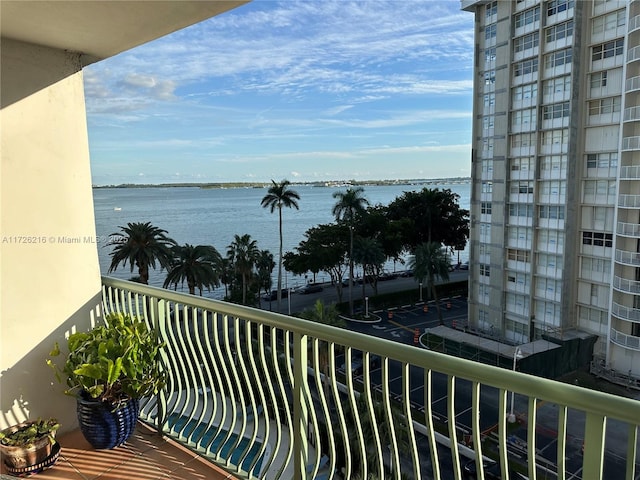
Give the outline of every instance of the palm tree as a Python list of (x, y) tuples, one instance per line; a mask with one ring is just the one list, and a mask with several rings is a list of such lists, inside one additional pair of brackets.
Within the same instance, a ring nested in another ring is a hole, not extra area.
[(166, 288), (172, 284), (177, 288), (178, 283), (182, 284), (186, 281), (190, 294), (195, 295), (196, 286), (199, 290), (201, 296), (203, 288), (211, 289), (220, 285), (219, 274), (221, 257), (217, 250), (212, 246), (201, 245), (193, 246), (189, 244), (181, 246), (177, 245), (172, 248), (174, 259), (168, 271), (163, 287)]
[(247, 287), (252, 275), (253, 269), (260, 252), (257, 246), (256, 240), (252, 240), (249, 234), (245, 234), (241, 236), (235, 234), (233, 242), (229, 245), (227, 254), (234, 266), (234, 271), (241, 276), (242, 282), (242, 304), (246, 304), (246, 300)]
[(364, 304), (367, 274), (369, 272), (371, 279), (371, 284), (374, 288), (376, 296), (377, 294), (377, 283), (375, 275), (379, 272), (386, 259), (383, 249), (379, 241), (373, 238), (356, 237), (354, 241), (354, 247), (353, 254), (355, 263), (362, 265), (363, 271), (362, 294), (362, 300)]
[(168, 268), (171, 264), (173, 257), (171, 249), (177, 243), (172, 239), (166, 236), (167, 231), (153, 226), (150, 222), (142, 223), (128, 223), (126, 227), (119, 226), (121, 231), (111, 234), (112, 239), (106, 246), (115, 246), (110, 255), (112, 259), (108, 272), (114, 271), (122, 263), (124, 267), (129, 261), (131, 273), (135, 265), (138, 269), (140, 283), (148, 284), (149, 274), (149, 267), (156, 268), (156, 260), (162, 268)]
[(261, 205), (265, 208), (269, 208), (272, 214), (277, 208), (279, 217), (279, 254), (278, 269), (277, 292), (277, 304), (278, 310), (280, 312), (282, 288), (282, 271), (283, 243), (282, 220), (282, 208), (285, 207), (289, 208), (293, 207), (299, 209), (297, 201), (301, 198), (296, 191), (289, 189), (290, 182), (285, 179), (278, 183), (271, 179), (272, 185), (268, 190), (267, 194), (262, 198)]
[(275, 264), (272, 253), (267, 250), (260, 250), (256, 263), (259, 287), (265, 290), (265, 294), (269, 294), (272, 287), (271, 275)]
[(441, 325), (443, 322), (442, 315), (438, 301), (437, 293), (435, 285), (435, 279), (439, 278), (445, 281), (449, 281), (449, 267), (450, 263), (446, 249), (439, 244), (434, 242), (426, 242), (418, 245), (409, 261), (409, 267), (413, 269), (416, 281), (423, 282), (426, 280), (427, 290), (432, 292)]
[(333, 196), (337, 201), (333, 208), (332, 212), (338, 222), (344, 222), (349, 228), (350, 235), (349, 254), (349, 302), (350, 314), (353, 315), (353, 298), (352, 294), (353, 278), (353, 242), (355, 223), (356, 218), (364, 213), (366, 208), (369, 204), (368, 200), (363, 196), (364, 189), (361, 187), (349, 188), (344, 192), (334, 192)]

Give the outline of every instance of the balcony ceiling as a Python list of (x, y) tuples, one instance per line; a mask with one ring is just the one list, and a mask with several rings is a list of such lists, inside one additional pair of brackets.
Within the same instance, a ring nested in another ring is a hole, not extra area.
[(219, 14), (243, 4), (249, 0), (233, 0), (195, 1), (191, 0), (145, 1), (78, 1), (70, 0), (49, 1), (2, 0), (0, 4), (0, 30), (2, 38), (8, 38), (48, 47), (82, 53), (84, 65), (101, 60)]

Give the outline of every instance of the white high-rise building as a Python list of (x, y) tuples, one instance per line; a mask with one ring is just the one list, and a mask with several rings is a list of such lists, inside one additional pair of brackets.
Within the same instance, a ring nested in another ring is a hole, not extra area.
[(640, 0), (461, 0), (462, 9), (475, 13), (475, 40), (471, 220), (469, 304), (469, 327), (513, 343), (531, 342), (545, 335), (560, 336), (573, 329), (599, 336), (594, 349), (595, 364), (619, 375), (640, 378)]

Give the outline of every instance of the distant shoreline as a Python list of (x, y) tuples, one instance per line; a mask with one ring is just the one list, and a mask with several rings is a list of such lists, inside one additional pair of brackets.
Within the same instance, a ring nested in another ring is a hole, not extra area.
[[(353, 180), (339, 181), (291, 182), (291, 185), (302, 186), (325, 187), (374, 186), (405, 185), (432, 185), (455, 184), (466, 184), (471, 183), (471, 177), (453, 177), (449, 178), (429, 179), (378, 180), (373, 180), (357, 181)], [(245, 188), (267, 188), (271, 186), (271, 182), (220, 182), (216, 183), (172, 183), (150, 184), (129, 184), (107, 185), (94, 185), (91, 187), (95, 189), (110, 188), (169, 188), (186, 187), (206, 189)]]

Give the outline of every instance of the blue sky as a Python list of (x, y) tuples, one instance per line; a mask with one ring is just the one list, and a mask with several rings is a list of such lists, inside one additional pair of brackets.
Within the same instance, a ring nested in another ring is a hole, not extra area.
[(434, 178), (470, 175), (473, 44), (473, 14), (460, 11), (459, 0), (313, 1), (263, 1), (259, 0), (86, 68), (84, 72), (93, 183), (98, 185), (130, 183), (265, 181), (287, 178), (292, 181)]

